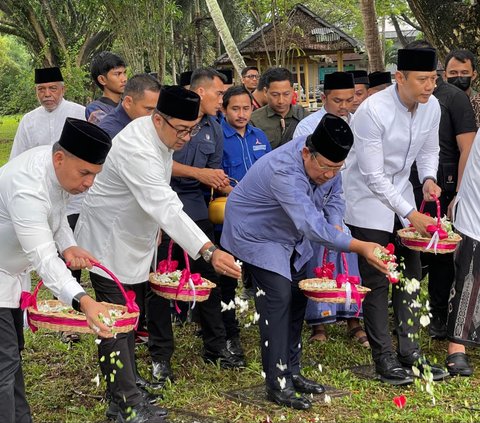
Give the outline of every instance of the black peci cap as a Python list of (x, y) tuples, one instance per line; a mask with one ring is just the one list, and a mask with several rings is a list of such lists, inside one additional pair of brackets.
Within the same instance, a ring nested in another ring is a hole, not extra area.
[(53, 82), (64, 81), (61, 71), (58, 67), (52, 67), (48, 68), (35, 68), (35, 84), (46, 83)]
[(103, 164), (112, 145), (111, 138), (106, 132), (97, 126), (84, 120), (68, 117), (65, 122), (59, 141), (59, 143), (66, 151), (83, 160), (92, 164)]
[(197, 119), (199, 115), (200, 101), (200, 96), (194, 92), (186, 89), (184, 87), (172, 85), (174, 86), (166, 86), (162, 87), (157, 105), (157, 110), (165, 115), (187, 121), (193, 121)]
[(352, 89), (356, 88), (355, 87), (353, 76), (351, 73), (343, 72), (333, 72), (325, 75), (324, 82), (324, 90)]
[(327, 159), (335, 163), (338, 163), (346, 159), (354, 140), (353, 134), (349, 126), (342, 118), (327, 112), (323, 117), (312, 134), (308, 136), (310, 142), (316, 151)]

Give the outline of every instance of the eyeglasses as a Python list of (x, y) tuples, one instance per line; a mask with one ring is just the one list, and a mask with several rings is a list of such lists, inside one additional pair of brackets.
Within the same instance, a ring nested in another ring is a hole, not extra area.
[(334, 173), (338, 173), (339, 171), (343, 169), (344, 166), (336, 167), (322, 166), (318, 161), (315, 154), (313, 153), (312, 152), (312, 156), (316, 162), (319, 168), (324, 172), (326, 172), (330, 171)]
[(190, 137), (193, 137), (198, 134), (201, 128), (201, 126), (197, 124), (189, 129), (179, 129), (174, 126), (161, 114), (160, 115), (164, 120), (167, 124), (169, 126), (176, 131), (176, 134), (177, 138), (182, 139), (186, 137), (188, 135), (190, 135)]
[(252, 74), (250, 75), (246, 75), (245, 78), (252, 79), (256, 79), (256, 80), (260, 79), (260, 75), (256, 74)]

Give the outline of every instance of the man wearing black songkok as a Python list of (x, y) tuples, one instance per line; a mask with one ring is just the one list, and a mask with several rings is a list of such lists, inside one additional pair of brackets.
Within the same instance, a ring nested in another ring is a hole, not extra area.
[(312, 135), (299, 137), (267, 154), (255, 163), (229, 196), (221, 241), (222, 246), (244, 262), (245, 275), (252, 279), (256, 291), (255, 302), (259, 316), (263, 369), (266, 375), (266, 388), (268, 400), (297, 409), (307, 409), (311, 407), (309, 399), (301, 394), (318, 394), (324, 391), (323, 385), (305, 378), (300, 372), (301, 334), (307, 299), (298, 287), (298, 282), (306, 277), (306, 264), (313, 254), (311, 242), (319, 242), (330, 248), (342, 251), (352, 251), (362, 255), (380, 271), (385, 271), (385, 266), (376, 260), (373, 253), (378, 244), (361, 242), (338, 230), (324, 218), (329, 212), (327, 204), (329, 196), (341, 195), (341, 177), (339, 172), (353, 142), (353, 136), (347, 123), (342, 118), (326, 113)]
[[(433, 195), (440, 196), (441, 190), (436, 183), (439, 147), (438, 132), (440, 117), (440, 108), (437, 100), (432, 95), (435, 85), (437, 60), (436, 51), (432, 48), (417, 47), (417, 43), (413, 43), (398, 51), (397, 71), (395, 75), (396, 84), (368, 98), (355, 113), (352, 125), (355, 141), (343, 176), (346, 202), (345, 220), (356, 238), (385, 245), (390, 242), (396, 243), (397, 256), (404, 258), (404, 276), (410, 280), (421, 278), (419, 252), (402, 247), (395, 235), (397, 229), (412, 224), (418, 232), (427, 237), (431, 236), (426, 229), (428, 225), (435, 224), (435, 220), (417, 211), (412, 186), (409, 181), (411, 165), (416, 161), (425, 201), (433, 201)], [(415, 366), (423, 373), (430, 367), (434, 380), (443, 379), (448, 373), (439, 367), (430, 364), (423, 355), (415, 336), (420, 327), (420, 317), (418, 311), (414, 306), (418, 294), (413, 283), (408, 291), (403, 285), (405, 280), (393, 287), (392, 298), (398, 342), (396, 353), (393, 347), (388, 325), (389, 320), (388, 303), (389, 282), (384, 275), (371, 268), (365, 260), (359, 257), (359, 268), (363, 285), (371, 289), (363, 304), (364, 322), (377, 372), (383, 382), (395, 385), (413, 383), (411, 366)]]
[(92, 262), (97, 260), (93, 255), (78, 246), (68, 225), (66, 214), (66, 205), (69, 195), (75, 195), (88, 189), (99, 172), (111, 145), (110, 137), (105, 132), (91, 124), (77, 119), (67, 118), (59, 141), (52, 146), (39, 146), (21, 154), (0, 168), (0, 237), (3, 241), (0, 245), (0, 366), (0, 422), (5, 423), (32, 423), (30, 410), (26, 400), (20, 353), (24, 346), (23, 329), (23, 314), (20, 308), (21, 281), (26, 272), (35, 270), (48, 288), (63, 302), (84, 313), (91, 328), (97, 327), (100, 336), (111, 336), (110, 329), (99, 321), (99, 313), (108, 316), (107, 307), (96, 302), (84, 292), (58, 254), (62, 256), (75, 269), (90, 267)]
[[(241, 275), (232, 256), (217, 249), (183, 210), (183, 205), (169, 184), (172, 170), (172, 153), (184, 147), (192, 135), (198, 132), (198, 120), (200, 96), (179, 86), (168, 86), (162, 88), (154, 115), (136, 119), (117, 135), (101, 176), (89, 191), (84, 201), (75, 232), (78, 241), (85, 244), (101, 262), (115, 274), (127, 288), (148, 281), (149, 271), (157, 244), (157, 234), (160, 229), (172, 238), (194, 259), (201, 257), (211, 262), (216, 271), (237, 278)], [(161, 422), (166, 412), (162, 409), (148, 405), (135, 383), (134, 342), (133, 332), (118, 335), (115, 339), (104, 340), (98, 345), (99, 357), (107, 357), (100, 364), (112, 397), (108, 413), (109, 418), (116, 417), (119, 423)], [(100, 270), (93, 268), (90, 276), (97, 299), (113, 303), (124, 303), (124, 299), (115, 283)], [(118, 351), (123, 367), (118, 368), (110, 363), (109, 357)], [(115, 369), (115, 378), (110, 376)]]

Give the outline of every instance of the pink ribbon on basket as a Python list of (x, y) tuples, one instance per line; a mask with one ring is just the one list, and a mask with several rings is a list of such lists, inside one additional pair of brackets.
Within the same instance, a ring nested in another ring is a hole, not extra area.
[(170, 262), (169, 263), (167, 259), (164, 259), (158, 263), (157, 269), (157, 273), (162, 273), (160, 274), (169, 273), (176, 271), (178, 267), (178, 261), (174, 260)]
[(324, 278), (333, 279), (333, 274), (335, 270), (335, 265), (333, 262), (329, 262), (324, 264), (320, 267), (317, 267), (314, 269), (314, 273), (317, 278)]
[[(183, 288), (187, 285), (192, 289), (193, 293), (193, 300), (192, 309), (196, 306), (196, 288), (194, 287), (201, 285), (203, 282), (201, 275), (198, 273), (190, 274), (190, 268), (187, 254), (184, 252), (185, 256), (186, 266), (187, 268), (182, 271), (182, 274), (179, 280), (179, 284), (176, 291), (177, 298)], [(175, 301), (175, 307), (176, 310), (180, 315), (181, 311), (179, 307), (176, 300)]]
[(361, 297), (356, 285), (360, 285), (360, 277), (356, 276), (351, 276), (347, 274), (338, 274), (336, 278), (337, 288), (341, 288), (345, 283), (346, 293), (346, 308), (350, 308), (350, 299), (348, 294), (350, 293), (351, 298), (353, 298), (356, 303), (358, 307), (355, 317), (358, 317), (360, 312), (362, 302)]
[(338, 274), (336, 278), (337, 288), (341, 288), (345, 284), (346, 294), (346, 303), (345, 307), (350, 309), (351, 301), (352, 296), (357, 305), (357, 311), (355, 317), (359, 317), (362, 302), (360, 294), (357, 288), (361, 281), (359, 276), (348, 275), (348, 266), (346, 258), (346, 254), (342, 251), (341, 255), (343, 263), (345, 273), (341, 274)]
[[(27, 311), (28, 306), (29, 307), (33, 307), (36, 311), (37, 310), (37, 306), (36, 295), (30, 293), (30, 292), (26, 291), (22, 291), (20, 301), (20, 306), (21, 310), (23, 310), (26, 316), (28, 325), (32, 332), (36, 332), (38, 329), (31, 321), (30, 315)], [(41, 284), (41, 280), (37, 286)], [(37, 293), (38, 291), (36, 287)]]

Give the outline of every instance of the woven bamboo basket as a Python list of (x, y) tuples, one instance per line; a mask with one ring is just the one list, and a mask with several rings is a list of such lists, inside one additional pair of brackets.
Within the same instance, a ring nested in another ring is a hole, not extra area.
[(188, 286), (185, 286), (179, 289), (179, 282), (169, 283), (158, 281), (158, 273), (151, 273), (149, 280), (151, 289), (158, 295), (167, 299), (187, 302), (194, 301), (199, 302), (206, 301), (209, 297), (211, 290), (217, 285), (202, 277), (203, 284), (195, 286), (195, 291)]
[[(310, 299), (317, 302), (332, 303), (346, 303), (347, 293), (345, 286), (338, 288), (336, 286), (336, 282), (327, 279), (313, 278), (303, 280), (299, 283), (299, 287), (303, 290), (304, 294)], [(366, 295), (371, 289), (358, 285), (357, 288), (362, 302)]]
[[(437, 254), (444, 254), (453, 253), (462, 239), (461, 236), (455, 233), (451, 237), (443, 239), (439, 239), (436, 245), (430, 245), (431, 241), (431, 238), (416, 236), (417, 232), (415, 228), (411, 227), (407, 227), (397, 231), (397, 234), (403, 245), (412, 250)], [(434, 196), (437, 208), (437, 229), (442, 229), (440, 215), (441, 217), (440, 203), (437, 197)], [(423, 214), (425, 203), (423, 200), (419, 211)]]
[[(47, 300), (37, 301), (38, 293), (44, 282), (40, 281), (37, 285), (33, 293), (28, 301), (30, 305), (26, 308), (28, 322), (33, 331), (39, 328), (47, 329), (52, 331), (59, 332), (67, 331), (81, 333), (95, 333), (88, 325), (86, 317), (83, 313), (79, 313), (68, 307), (58, 300)], [(120, 316), (111, 316), (109, 320), (113, 321), (112, 333), (124, 333), (129, 332), (137, 326), (138, 322), (139, 312), (137, 311), (129, 310), (126, 306), (101, 302), (110, 310), (122, 312)], [(99, 264), (94, 264), (94, 266), (101, 268), (111, 276), (117, 284), (127, 302), (127, 294), (119, 280), (107, 269)], [(51, 308), (58, 308), (62, 307), (65, 310), (59, 311), (41, 311), (44, 306)]]
[[(325, 248), (319, 276), (327, 276), (321, 277), (306, 279), (299, 282), (299, 286), (307, 297), (316, 302), (333, 303), (346, 303), (349, 294), (346, 288), (347, 283), (357, 291), (360, 302), (363, 302), (363, 300), (370, 289), (359, 285), (360, 279), (354, 276), (350, 276), (348, 272), (348, 266), (345, 253), (341, 253), (342, 260), (345, 273), (337, 275), (337, 280), (333, 280), (333, 275), (334, 267), (333, 263), (327, 263), (328, 250)], [(351, 288), (350, 295), (350, 300), (353, 300)], [(358, 304), (358, 311), (360, 311), (360, 304)]]
[[(168, 253), (165, 265), (165, 268), (169, 270), (164, 272), (160, 271), (160, 262), (156, 273), (151, 273), (149, 278), (150, 286), (154, 293), (164, 298), (171, 300), (187, 302), (199, 302), (206, 301), (209, 297), (211, 290), (217, 285), (204, 278), (201, 278), (202, 284), (193, 284), (194, 288), (188, 283), (186, 283), (181, 287), (180, 282), (169, 282), (161, 281), (159, 277), (161, 273), (168, 273), (176, 269), (176, 265), (172, 266), (172, 251), (174, 243), (172, 239), (169, 244)], [(188, 255), (184, 250), (184, 257), (186, 269), (182, 272), (186, 272), (186, 277), (189, 278), (196, 275), (191, 275)]]

